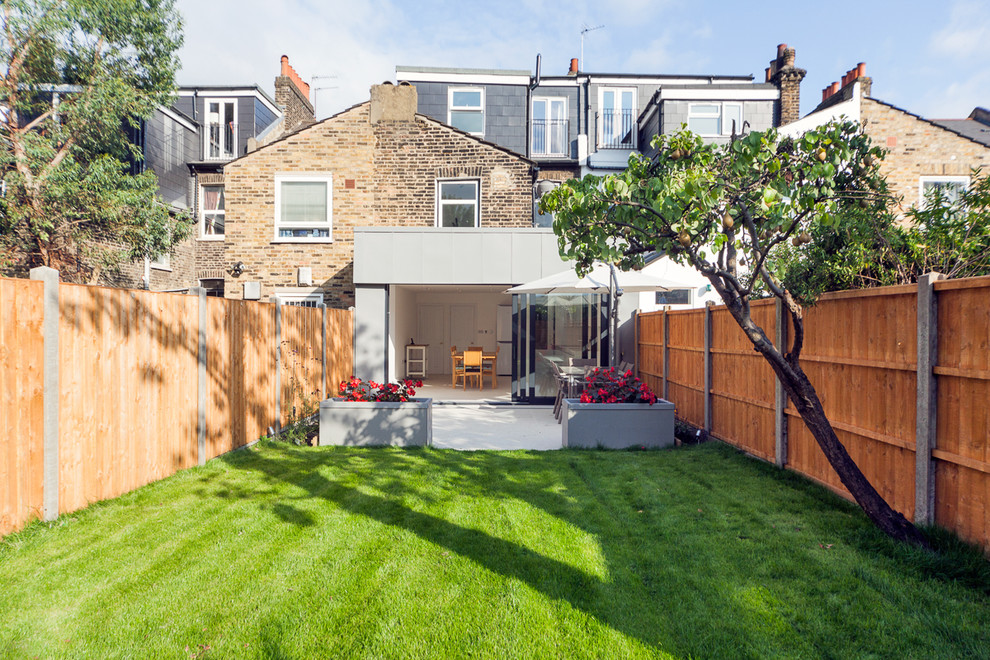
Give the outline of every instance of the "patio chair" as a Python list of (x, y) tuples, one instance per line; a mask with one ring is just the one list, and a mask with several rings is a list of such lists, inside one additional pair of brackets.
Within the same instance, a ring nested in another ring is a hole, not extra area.
[(478, 383), (479, 389), (483, 389), (482, 371), (483, 361), (483, 355), (481, 350), (472, 350), (468, 349), (464, 354), (461, 371), (458, 375), (463, 381), (463, 386), (465, 390), (468, 377), (474, 377)]
[(457, 352), (456, 346), (450, 346), (452, 374), (452, 387), (456, 387), (456, 381), (459, 371), (463, 371), (463, 356)]
[(488, 357), (483, 356), (482, 373), (481, 379), (484, 379), (484, 376), (490, 374), (491, 378), (491, 385), (493, 389), (497, 386), (497, 380), (496, 369), (497, 359), (500, 348), (498, 345), (492, 358), (490, 353)]

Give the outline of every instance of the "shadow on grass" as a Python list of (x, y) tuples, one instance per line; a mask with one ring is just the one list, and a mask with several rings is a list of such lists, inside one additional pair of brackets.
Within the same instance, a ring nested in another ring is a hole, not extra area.
[[(875, 591), (891, 591), (884, 626), (908, 626), (898, 617), (921, 605), (908, 587), (901, 595), (897, 574), (918, 566), (914, 559), (884, 545), (859, 511), (821, 488), (749, 461), (730, 459), (733, 449), (691, 449), (670, 461), (671, 452), (515, 452), (511, 454), (425, 450), (317, 450), (267, 444), (262, 451), (232, 453), (220, 459), (233, 468), (259, 473), (268, 484), (290, 484), (297, 492), (268, 507), (285, 523), (307, 528), (318, 523), (301, 502), (320, 499), (350, 513), (408, 531), (500, 575), (519, 580), (547, 597), (565, 602), (624, 635), (676, 655), (758, 657), (781, 652), (816, 655), (836, 653), (892, 650), (865, 618)], [(522, 501), (596, 538), (609, 574), (603, 578), (488, 532), (466, 527), (423, 511), (443, 500), (474, 498)], [(830, 548), (839, 545), (860, 561), (878, 545), (886, 549), (886, 566), (839, 566)], [(987, 634), (957, 631), (957, 650), (979, 648), (988, 641)], [(838, 608), (821, 605), (861, 589), (870, 591), (864, 603)], [(258, 491), (226, 483), (213, 484), (228, 497), (252, 498)], [(764, 496), (755, 503), (739, 492)]]

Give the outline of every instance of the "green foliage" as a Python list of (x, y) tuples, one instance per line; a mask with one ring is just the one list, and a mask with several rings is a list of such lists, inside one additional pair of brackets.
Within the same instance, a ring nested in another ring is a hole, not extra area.
[(925, 273), (935, 271), (950, 277), (966, 277), (990, 274), (990, 180), (977, 170), (972, 175), (974, 183), (954, 202), (948, 199), (940, 189), (933, 189), (921, 207), (912, 207), (903, 222), (896, 221), (889, 205), (869, 209), (849, 208), (829, 227), (816, 227), (811, 231), (812, 243), (803, 249), (782, 249), (772, 255), (770, 266), (796, 298), (808, 303), (827, 291), (914, 283)]
[(702, 271), (725, 299), (747, 300), (754, 292), (756, 280), (772, 288), (777, 278), (764, 266), (771, 254), (790, 239), (803, 245), (812, 230), (833, 225), (836, 217), (851, 207), (869, 209), (881, 204), (883, 185), (877, 168), (882, 152), (852, 123), (830, 123), (795, 139), (779, 137), (774, 130), (749, 133), (725, 145), (707, 144), (687, 130), (653, 139), (657, 153), (651, 160), (633, 153), (624, 172), (568, 182), (540, 200), (542, 211), (554, 213), (561, 254), (577, 261), (579, 270), (587, 270), (595, 260), (616, 263), (625, 269), (642, 267), (645, 254), (655, 251)]
[(62, 269), (65, 279), (80, 279), (125, 260), (164, 253), (190, 233), (187, 218), (171, 215), (157, 196), (157, 180), (151, 171), (131, 175), (142, 154), (129, 138), (129, 131), (172, 99), (181, 25), (172, 0), (5, 0), (0, 52), (5, 70), (0, 86), (0, 105), (8, 109), (0, 118), (0, 169), (6, 191), (0, 200), (0, 245), (19, 267), (46, 265)]

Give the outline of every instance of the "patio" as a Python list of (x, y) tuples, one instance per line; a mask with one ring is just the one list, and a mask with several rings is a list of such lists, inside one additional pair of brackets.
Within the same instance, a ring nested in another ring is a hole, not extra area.
[(509, 377), (499, 377), (496, 388), (489, 388), (490, 381), (486, 379), (486, 387), (482, 391), (475, 387), (452, 387), (448, 376), (435, 376), (424, 380), (424, 386), (417, 389), (417, 397), (428, 397), (434, 399), (433, 416), (433, 445), (438, 448), (462, 450), (554, 450), (562, 447), (561, 430), (553, 415), (551, 406), (512, 403)]

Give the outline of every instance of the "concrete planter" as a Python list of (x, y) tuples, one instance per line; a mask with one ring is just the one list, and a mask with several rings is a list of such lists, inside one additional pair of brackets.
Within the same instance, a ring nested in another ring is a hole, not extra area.
[(348, 402), (338, 398), (324, 400), (320, 404), (319, 446), (335, 445), (358, 446), (432, 446), (432, 398), (414, 398), (407, 402)]
[(562, 445), (566, 448), (597, 448), (624, 449), (632, 447), (669, 447), (674, 445), (674, 403), (658, 399), (652, 406), (646, 403), (621, 403), (615, 404), (581, 403), (579, 399), (565, 399), (562, 424)]

